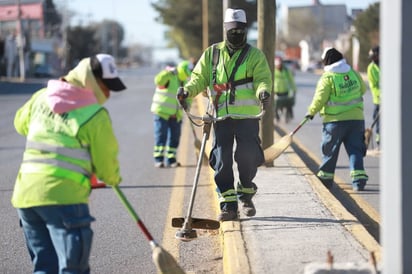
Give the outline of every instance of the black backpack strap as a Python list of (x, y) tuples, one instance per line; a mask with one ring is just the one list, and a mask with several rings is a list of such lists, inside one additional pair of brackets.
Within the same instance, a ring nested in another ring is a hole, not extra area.
[(230, 91), (229, 104), (234, 104), (235, 98), (235, 88), (234, 79), (236, 72), (238, 68), (243, 62), (250, 48), (250, 44), (249, 46), (248, 42), (242, 50), (237, 60), (236, 61), (235, 66), (233, 69), (228, 81), (230, 85)]
[(220, 51), (218, 47), (217, 49), (217, 44), (213, 44), (212, 49), (212, 55), (213, 53), (212, 60), (212, 67), (213, 65), (212, 74), (212, 78), (213, 84), (216, 84), (216, 77), (217, 65), (219, 61), (219, 59)]

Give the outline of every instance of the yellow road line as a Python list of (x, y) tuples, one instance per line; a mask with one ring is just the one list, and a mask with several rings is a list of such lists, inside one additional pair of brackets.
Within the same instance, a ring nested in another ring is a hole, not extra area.
[[(163, 235), (162, 247), (168, 251), (178, 262), (179, 260), (179, 247), (180, 241), (176, 240), (175, 235), (177, 228), (173, 228), (171, 225), (172, 218), (177, 217), (183, 216), (183, 211), (180, 203), (172, 202), (175, 201), (183, 201), (184, 197), (184, 187), (177, 187), (185, 181), (186, 175), (186, 168), (182, 168), (176, 168), (175, 176), (173, 181), (173, 185), (168, 208), (168, 213), (165, 221), (166, 225), (164, 230)], [(184, 145), (179, 147), (179, 157), (182, 164), (185, 165), (187, 162), (188, 146)], [(189, 127), (186, 125), (182, 127), (181, 144), (188, 144)]]

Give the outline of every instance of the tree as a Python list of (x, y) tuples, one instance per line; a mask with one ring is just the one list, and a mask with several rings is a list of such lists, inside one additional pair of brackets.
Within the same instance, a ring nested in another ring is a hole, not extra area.
[(95, 28), (89, 27), (75, 26), (77, 27), (69, 28), (67, 30), (67, 37), (68, 51), (67, 64), (69, 69), (75, 66), (79, 60), (97, 53), (100, 51), (98, 47), (96, 47), (97, 44), (95, 38)]
[[(180, 0), (158, 0), (151, 5), (159, 14), (156, 20), (170, 27), (170, 30), (167, 34), (166, 38), (168, 41), (169, 46), (176, 46), (179, 50), (182, 57), (187, 58), (192, 57), (199, 58), (202, 52), (202, 8), (195, 8), (192, 1)], [(208, 7), (209, 43), (212, 44), (221, 41), (223, 36), (223, 23), (222, 0), (208, 0)], [(240, 8), (245, 10), (249, 26), (256, 20), (257, 16), (256, 1), (239, 0), (232, 2), (231, 8)]]
[(354, 24), (356, 31), (355, 35), (359, 39), (360, 47), (359, 69), (364, 71), (369, 63), (368, 56), (368, 52), (370, 48), (379, 44), (380, 38), (379, 25), (380, 27), (380, 3), (378, 2), (373, 4), (372, 4), (363, 12), (358, 15), (355, 20)]
[(45, 15), (44, 20), (45, 30), (47, 37), (51, 37), (54, 35), (58, 34), (60, 31), (60, 27), (62, 23), (62, 17), (58, 12), (53, 2), (53, 0), (46, 0), (45, 3)]
[(121, 24), (116, 21), (112, 20), (103, 20), (102, 22), (94, 25), (96, 31), (95, 36), (95, 40), (98, 41), (99, 47), (102, 52), (106, 52), (111, 54), (116, 57), (118, 57), (121, 44), (124, 38), (124, 30)]
[(104, 20), (100, 23), (96, 23), (85, 27), (79, 26), (67, 28), (67, 42), (69, 50), (67, 60), (69, 66), (71, 66), (81, 59), (88, 56), (101, 52), (109, 53), (117, 57), (124, 57), (127, 53), (125, 49), (120, 46), (124, 38), (124, 29), (118, 22), (110, 20)]
[(311, 13), (306, 10), (302, 9), (291, 10), (288, 17), (288, 24), (289, 28), (288, 35), (284, 37), (289, 47), (298, 47), (301, 40), (306, 40), (313, 46), (313, 50), (319, 51), (323, 40), (326, 35), (325, 27), (320, 24), (318, 19)]

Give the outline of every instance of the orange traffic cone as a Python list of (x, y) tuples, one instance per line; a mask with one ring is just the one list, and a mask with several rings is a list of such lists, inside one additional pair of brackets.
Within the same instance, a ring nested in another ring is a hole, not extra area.
[(99, 188), (105, 188), (106, 186), (106, 184), (98, 179), (94, 174), (93, 174), (91, 178), (90, 177), (91, 187), (92, 189)]

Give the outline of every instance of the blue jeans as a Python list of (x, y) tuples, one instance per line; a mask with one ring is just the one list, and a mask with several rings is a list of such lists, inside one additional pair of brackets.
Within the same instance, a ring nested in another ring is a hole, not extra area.
[(366, 146), (364, 140), (364, 135), (365, 125), (363, 120), (351, 120), (347, 121), (342, 121), (325, 123), (323, 124), (321, 148), (322, 154), (322, 163), (319, 169), (323, 174), (330, 174), (332, 177), (335, 171), (341, 145), (343, 143), (344, 146), (349, 158), (349, 164), (353, 183), (354, 183), (360, 180), (367, 180), (367, 176), (364, 170), (363, 158), (366, 153)]
[(66, 205), (44, 206), (17, 209), (25, 237), (27, 246), (33, 263), (33, 273), (40, 274), (90, 274), (89, 259), (92, 243), (93, 234), (90, 223), (95, 220), (89, 213), (89, 208), (87, 204), (77, 204), (75, 205)]
[[(377, 137), (376, 135), (378, 146), (380, 142), (380, 119), (379, 117), (375, 125), (375, 131), (377, 135)], [(379, 104), (375, 104), (374, 107), (373, 115), (373, 119), (375, 119), (379, 114), (380, 110), (380, 106)]]
[(166, 164), (168, 165), (176, 162), (176, 154), (180, 139), (182, 121), (179, 121), (175, 118), (171, 118), (166, 120), (154, 114), (154, 135), (155, 139), (154, 156), (155, 162), (163, 162), (166, 155)]

